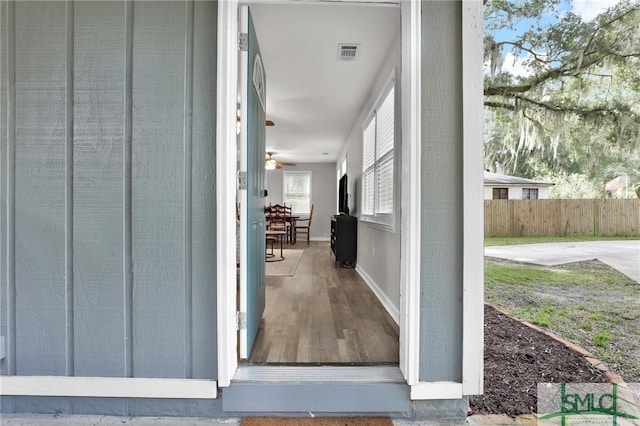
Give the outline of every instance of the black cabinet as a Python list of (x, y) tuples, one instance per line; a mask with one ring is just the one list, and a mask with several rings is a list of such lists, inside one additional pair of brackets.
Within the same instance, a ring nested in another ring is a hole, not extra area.
[(341, 215), (331, 216), (331, 248), (332, 252), (335, 257), (336, 267), (338, 262), (348, 262), (349, 266), (355, 267), (357, 255), (357, 218), (353, 216)]

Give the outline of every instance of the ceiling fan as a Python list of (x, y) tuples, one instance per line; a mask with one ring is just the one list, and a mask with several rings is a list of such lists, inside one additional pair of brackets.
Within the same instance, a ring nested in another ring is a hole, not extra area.
[(269, 152), (268, 151), (265, 164), (265, 168), (268, 170), (280, 169), (284, 166), (293, 166), (297, 165), (295, 163), (291, 163), (281, 162), (278, 161), (272, 157), (273, 153)]

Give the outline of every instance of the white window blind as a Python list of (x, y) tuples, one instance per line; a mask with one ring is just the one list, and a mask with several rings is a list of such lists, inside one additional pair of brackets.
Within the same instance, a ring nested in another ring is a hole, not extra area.
[(311, 207), (311, 172), (283, 172), (283, 201), (285, 205), (292, 207), (292, 214), (309, 214)]
[(373, 110), (363, 125), (363, 162), (362, 185), (362, 211), (361, 220), (380, 224), (387, 228), (393, 229), (394, 221), (394, 186), (395, 118), (395, 79), (393, 73), (381, 94)]
[(363, 137), (363, 183), (363, 192), (362, 215), (374, 215), (375, 211), (374, 207), (375, 177), (375, 114), (364, 128)]

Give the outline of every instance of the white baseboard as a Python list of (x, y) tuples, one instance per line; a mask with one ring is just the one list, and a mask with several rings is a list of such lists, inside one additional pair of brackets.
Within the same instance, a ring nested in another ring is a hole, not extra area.
[(79, 397), (110, 397), (131, 398), (212, 399), (217, 398), (217, 384), (216, 380), (194, 379), (147, 378), (97, 377), (40, 376), (39, 376), (0, 376), (0, 395), (25, 396), (56, 396)]
[(356, 270), (363, 280), (364, 280), (374, 293), (395, 322), (399, 325), (399, 310), (379, 287), (371, 277), (356, 263)]
[(421, 382), (416, 385), (411, 385), (411, 400), (422, 400), (445, 399), (458, 399), (462, 398), (462, 384), (455, 382)]

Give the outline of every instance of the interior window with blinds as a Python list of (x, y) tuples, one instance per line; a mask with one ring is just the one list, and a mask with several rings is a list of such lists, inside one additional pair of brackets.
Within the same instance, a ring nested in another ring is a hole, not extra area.
[(292, 214), (309, 214), (311, 207), (311, 172), (285, 172), (283, 174), (283, 200), (285, 205), (292, 207)]
[(378, 224), (385, 228), (393, 230), (394, 224), (394, 166), (395, 140), (395, 73), (392, 73), (377, 101), (372, 111), (363, 124), (363, 162), (362, 185), (362, 205), (361, 220)]

